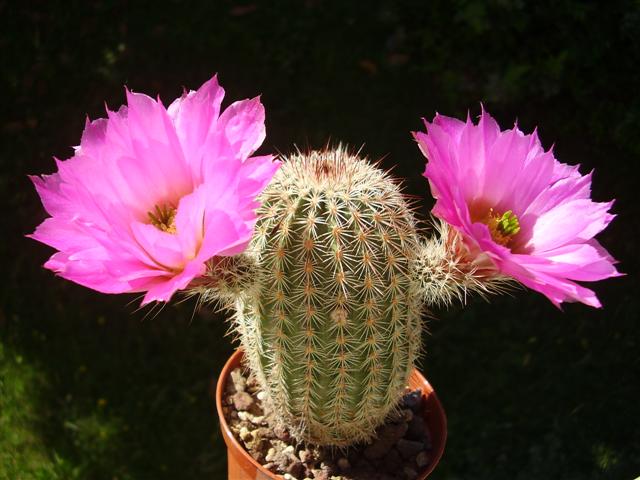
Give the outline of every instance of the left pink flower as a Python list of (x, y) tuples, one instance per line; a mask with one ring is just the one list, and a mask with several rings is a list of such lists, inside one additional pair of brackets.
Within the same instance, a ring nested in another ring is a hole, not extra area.
[(153, 301), (168, 301), (175, 292), (185, 288), (195, 278), (205, 274), (207, 261), (215, 256), (228, 256), (242, 253), (251, 237), (256, 219), (257, 198), (280, 165), (272, 156), (251, 156), (265, 139), (264, 108), (259, 98), (235, 102), (221, 112), (224, 91), (214, 76), (196, 91), (186, 92), (166, 109), (162, 103), (143, 94), (126, 91), (127, 103), (116, 112), (107, 110), (108, 118), (87, 122), (79, 145), (71, 159), (57, 162), (58, 173), (31, 177), (46, 210), (51, 216), (39, 225), (31, 237), (58, 250), (44, 266), (69, 280), (104, 293), (144, 292), (143, 305)]

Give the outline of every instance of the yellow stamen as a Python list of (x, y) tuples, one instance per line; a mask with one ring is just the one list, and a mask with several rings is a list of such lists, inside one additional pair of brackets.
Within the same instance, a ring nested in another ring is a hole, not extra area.
[(484, 222), (489, 228), (493, 240), (500, 245), (507, 246), (511, 240), (513, 236), (517, 234), (520, 230), (519, 220), (515, 214), (510, 209), (501, 215), (494, 213), (493, 208), (490, 208)]
[(160, 206), (156, 204), (154, 212), (148, 212), (148, 216), (151, 224), (163, 231), (172, 234), (176, 234), (175, 218), (177, 209), (170, 205), (165, 204), (165, 205)]

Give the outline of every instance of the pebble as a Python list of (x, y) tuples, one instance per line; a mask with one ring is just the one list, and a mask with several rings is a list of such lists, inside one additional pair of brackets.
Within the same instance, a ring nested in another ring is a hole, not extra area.
[(231, 378), (229, 378), (226, 383), (225, 387), (225, 391), (227, 394), (231, 394), (236, 393), (236, 389)]
[(402, 412), (403, 416), (403, 420), (406, 422), (410, 422), (413, 420), (414, 416), (414, 414), (412, 410), (408, 409), (403, 409)]
[(418, 477), (418, 473), (412, 468), (407, 466), (403, 468), (403, 473), (404, 473), (407, 480), (413, 480), (417, 478)]
[(268, 462), (272, 462), (274, 461), (276, 456), (276, 452), (275, 448), (272, 447), (271, 449), (270, 447), (265, 458)]
[(396, 447), (403, 458), (408, 459), (416, 456), (420, 451), (424, 450), (424, 444), (421, 442), (409, 440), (403, 438), (397, 441)]
[(389, 450), (385, 456), (383, 460), (384, 464), (387, 465), (389, 470), (398, 470), (402, 467), (403, 463), (404, 463), (400, 454), (396, 448), (392, 448), (394, 449)]
[(249, 421), (249, 416), (251, 415), (244, 411), (238, 411), (237, 414), (239, 419), (243, 421)]
[(251, 406), (254, 402), (253, 397), (248, 393), (244, 391), (239, 391), (233, 395), (232, 400), (233, 398), (233, 403), (236, 409), (240, 411), (247, 411)]
[(424, 440), (428, 432), (425, 425), (424, 421), (420, 416), (415, 416), (409, 423), (406, 438), (413, 440)]
[(391, 448), (394, 444), (406, 434), (408, 427), (407, 423), (402, 423), (398, 424), (388, 424), (379, 429), (377, 439), (369, 446), (364, 450), (364, 456), (370, 460), (382, 458)]
[(266, 399), (266, 392), (262, 391), (259, 391), (256, 396), (258, 400), (263, 401)]
[(247, 428), (243, 426), (240, 430), (239, 433), (240, 438), (244, 441), (247, 442), (253, 439), (253, 434)]
[(427, 452), (423, 451), (416, 456), (415, 461), (418, 467), (421, 468), (426, 467), (430, 462), (429, 454)]
[(320, 469), (312, 469), (313, 476), (314, 480), (329, 480), (329, 476), (327, 473)]
[(402, 399), (404, 406), (410, 409), (415, 413), (419, 412), (422, 406), (422, 399), (423, 399), (421, 390), (418, 389), (404, 395)]
[(340, 470), (344, 471), (348, 471), (351, 467), (350, 463), (348, 459), (344, 457), (342, 457), (337, 460), (337, 465)]
[(298, 453), (298, 457), (299, 457), (301, 462), (306, 463), (312, 461), (313, 457), (313, 455), (309, 450), (303, 449)]
[(281, 425), (278, 425), (273, 428), (273, 431), (276, 437), (277, 438), (281, 440), (286, 442), (290, 440), (290, 435), (287, 429)]
[(305, 468), (305, 467), (302, 462), (297, 461), (293, 461), (289, 466), (287, 470), (289, 474), (296, 478), (300, 477), (305, 474), (306, 469)]
[(265, 419), (265, 417), (263, 416), (256, 416), (248, 414), (248, 420), (252, 423), (256, 425), (260, 425), (264, 423)]
[(237, 392), (244, 391), (246, 387), (246, 380), (242, 373), (241, 368), (236, 368), (231, 371), (231, 378), (236, 391)]

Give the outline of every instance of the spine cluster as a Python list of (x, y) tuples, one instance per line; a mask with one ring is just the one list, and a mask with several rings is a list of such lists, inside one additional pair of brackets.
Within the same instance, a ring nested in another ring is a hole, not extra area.
[(512, 280), (500, 275), (492, 261), (483, 253), (472, 251), (470, 246), (465, 243), (461, 236), (444, 221), (434, 220), (436, 235), (420, 243), (416, 272), (426, 304), (430, 306), (449, 306), (455, 302), (465, 303), (469, 295), (474, 294), (486, 297), (490, 294), (506, 292), (513, 284)]

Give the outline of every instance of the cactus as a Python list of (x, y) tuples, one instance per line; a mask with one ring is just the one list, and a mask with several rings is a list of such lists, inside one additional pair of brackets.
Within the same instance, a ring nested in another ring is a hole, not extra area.
[[(445, 303), (460, 295), (461, 288), (483, 290), (485, 283), (473, 279), (481, 269), (470, 268), (451, 244), (438, 239), (425, 243), (419, 240), (412, 209), (397, 183), (377, 167), (341, 148), (289, 156), (263, 193), (254, 235), (248, 251), (238, 257), (213, 260), (203, 284), (192, 291), (201, 294), (201, 301), (220, 300), (223, 306), (235, 305), (233, 327), (241, 341), (250, 370), (260, 384), (277, 416), (276, 421), (287, 428), (295, 438), (320, 445), (345, 446), (370, 439), (379, 425), (395, 410), (421, 348), (422, 319), (425, 303)], [(454, 271), (465, 275), (450, 275)]]
[(235, 324), (252, 371), (265, 389), (272, 404), (294, 436), (314, 443), (341, 446), (370, 438), (376, 428), (396, 405), (420, 349), (422, 302), (413, 272), (418, 243), (413, 215), (398, 187), (388, 176), (368, 163), (340, 148), (331, 151), (292, 155), (284, 164), (264, 193), (251, 249), (257, 262), (257, 288), (237, 300)]

